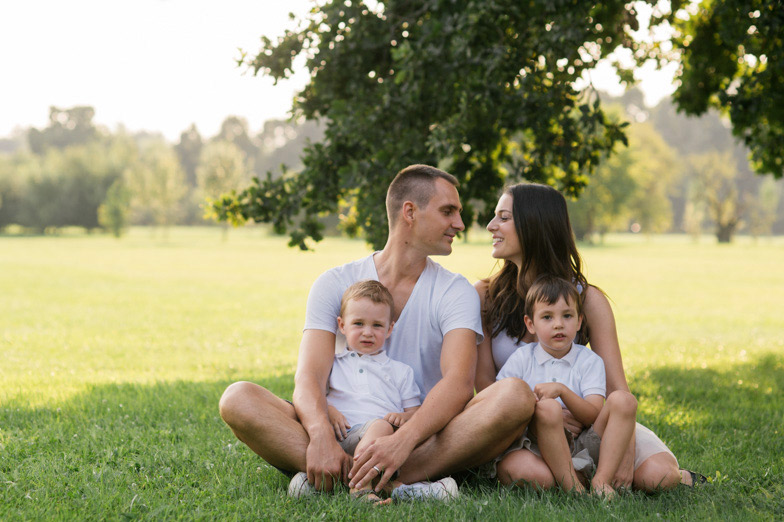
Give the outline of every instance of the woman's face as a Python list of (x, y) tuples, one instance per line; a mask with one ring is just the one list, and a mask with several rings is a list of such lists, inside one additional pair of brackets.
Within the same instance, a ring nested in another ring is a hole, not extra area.
[(522, 264), (522, 250), (515, 227), (513, 216), (513, 200), (510, 194), (505, 193), (500, 198), (495, 210), (495, 216), (487, 226), (487, 230), (492, 233), (492, 243), (493, 247), (492, 256), (497, 259), (503, 259), (516, 263), (519, 268)]

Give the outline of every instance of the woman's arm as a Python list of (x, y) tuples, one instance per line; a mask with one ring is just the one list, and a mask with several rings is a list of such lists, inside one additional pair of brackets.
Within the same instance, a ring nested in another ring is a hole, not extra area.
[[(477, 393), (491, 385), (496, 379), (497, 372), (495, 366), (492, 354), (492, 339), (487, 327), (483, 321), (483, 329), (484, 339), (478, 346), (478, 354), (475, 378), (475, 388)], [(487, 285), (485, 281), (480, 280), (474, 286), (479, 295), (480, 301), (480, 309), (484, 309), (484, 304)]]
[(630, 392), (624, 371), (613, 311), (607, 298), (601, 291), (592, 286), (588, 286), (583, 307), (584, 318), (589, 329), (589, 340), (590, 348), (602, 358), (605, 366), (606, 376), (607, 396), (617, 389)]

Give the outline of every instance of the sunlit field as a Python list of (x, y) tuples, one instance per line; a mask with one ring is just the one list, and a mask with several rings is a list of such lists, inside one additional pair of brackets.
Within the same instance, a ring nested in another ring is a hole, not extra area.
[[(609, 505), (597, 499), (501, 488), (489, 482), (471, 481), (461, 488), (461, 499), (449, 504), (414, 503), (375, 509), (349, 500), (345, 492), (297, 501), (285, 497), (287, 480), (237, 441), (218, 416), (217, 403), (224, 388), (235, 380), (251, 380), (289, 399), (308, 288), (321, 271), (369, 253), (369, 247), (359, 240), (329, 239), (316, 245), (316, 252), (300, 252), (260, 227), (231, 231), (224, 243), (219, 229), (171, 229), (168, 236), (137, 228), (123, 239), (75, 234), (58, 237), (0, 237), (0, 520), (251, 519), (288, 518), (565, 519), (682, 519), (783, 519), (784, 510), (784, 240), (738, 238), (733, 245), (719, 245), (709, 236), (696, 243), (681, 236), (609, 236), (603, 246), (580, 245), (589, 280), (606, 291), (614, 305), (627, 375), (639, 403), (639, 418), (668, 442), (683, 466), (711, 476), (712, 483), (693, 491), (683, 488), (659, 495), (627, 494)], [(489, 238), (474, 230), (469, 243), (456, 243), (453, 255), (436, 260), (474, 281), (492, 273)]]

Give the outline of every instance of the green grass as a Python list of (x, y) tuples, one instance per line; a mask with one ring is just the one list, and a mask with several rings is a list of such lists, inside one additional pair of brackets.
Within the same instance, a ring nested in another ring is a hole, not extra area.
[[(0, 237), (0, 520), (255, 519), (283, 518), (570, 519), (782, 519), (784, 513), (784, 368), (784, 241), (738, 239), (737, 244), (720, 246), (707, 238), (697, 245), (682, 237), (610, 237), (604, 247), (582, 247), (589, 278), (613, 299), (629, 382), (640, 403), (639, 417), (668, 443), (683, 464), (715, 478), (709, 486), (693, 492), (684, 489), (652, 496), (631, 494), (608, 506), (594, 499), (518, 490), (505, 491), (490, 483), (468, 482), (459, 501), (448, 505), (408, 504), (377, 510), (348, 501), (343, 494), (296, 502), (285, 497), (286, 479), (236, 440), (217, 414), (217, 401), (226, 384), (243, 379), (258, 382), (284, 397), (290, 396), (307, 291), (313, 280), (325, 269), (368, 253), (363, 242), (329, 238), (308, 254), (286, 248), (283, 238), (270, 237), (260, 228), (232, 231), (225, 243), (217, 229), (174, 229), (166, 241), (138, 228), (121, 241), (102, 236)], [(474, 233), (474, 242), (457, 244), (453, 256), (436, 260), (474, 280), (489, 274), (493, 266), (485, 236)]]

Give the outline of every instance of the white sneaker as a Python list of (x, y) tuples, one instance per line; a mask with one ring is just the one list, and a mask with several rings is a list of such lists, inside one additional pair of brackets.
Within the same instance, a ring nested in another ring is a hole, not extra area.
[(317, 492), (314, 486), (308, 482), (307, 474), (304, 472), (299, 472), (292, 478), (288, 487), (288, 497), (297, 498), (309, 496), (316, 494)]
[(450, 477), (446, 477), (442, 479), (434, 482), (418, 482), (407, 485), (401, 485), (393, 490), (391, 496), (397, 501), (436, 499), (434, 500), (448, 501), (457, 498), (458, 494), (458, 487), (456, 481)]

